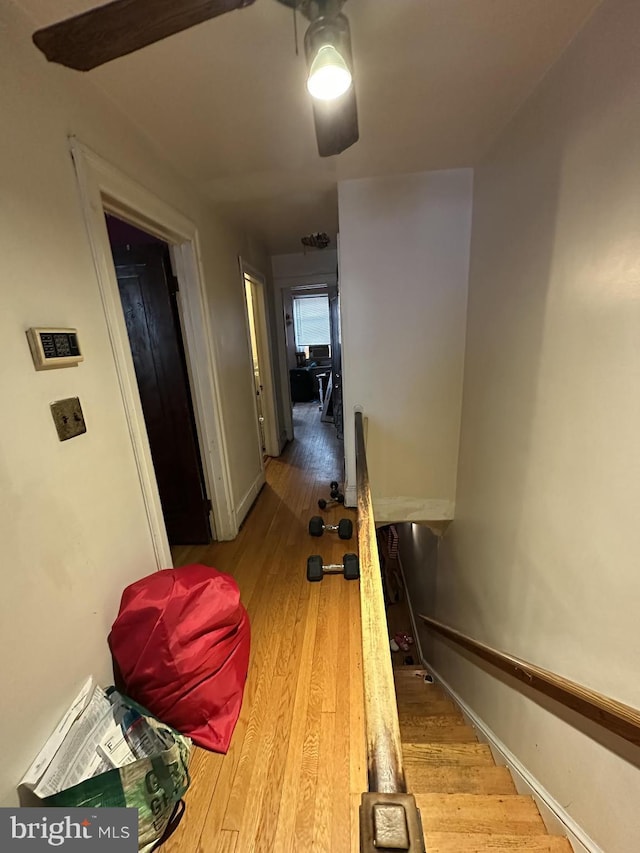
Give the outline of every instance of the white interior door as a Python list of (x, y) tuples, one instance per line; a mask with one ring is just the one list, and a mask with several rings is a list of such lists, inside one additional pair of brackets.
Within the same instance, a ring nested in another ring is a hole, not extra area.
[(279, 426), (275, 398), (275, 389), (267, 315), (266, 284), (262, 275), (249, 267), (240, 259), (246, 301), (248, 334), (251, 351), (253, 380), (256, 396), (256, 414), (258, 422), (258, 430), (263, 451), (267, 456), (278, 456), (280, 452)]

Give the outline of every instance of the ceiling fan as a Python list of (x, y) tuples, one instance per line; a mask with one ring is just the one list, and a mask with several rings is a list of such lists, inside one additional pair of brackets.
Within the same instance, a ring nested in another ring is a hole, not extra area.
[[(49, 60), (77, 70), (87, 71), (210, 19), (253, 4), (254, 0), (114, 0), (106, 4), (39, 30), (33, 36), (33, 41)], [(359, 137), (355, 91), (352, 79), (352, 65), (349, 25), (341, 10), (345, 0), (277, 0), (282, 4), (301, 12), (310, 22), (305, 38), (305, 51), (309, 68), (308, 88), (311, 94), (319, 156), (336, 155), (354, 144)], [(330, 95), (321, 87), (323, 83), (334, 85)]]

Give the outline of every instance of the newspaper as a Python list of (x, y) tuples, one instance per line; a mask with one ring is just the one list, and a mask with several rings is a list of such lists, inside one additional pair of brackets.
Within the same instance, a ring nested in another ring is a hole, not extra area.
[(85, 683), (54, 731), (23, 777), (21, 783), (31, 789), (35, 787), (52, 760), (76, 719), (80, 716), (89, 702), (95, 685), (91, 676)]
[(89, 678), (28, 770), (21, 783), (42, 799), (74, 786), (91, 777), (138, 760), (127, 739), (127, 732), (118, 716), (120, 706), (113, 704), (103, 689), (96, 684), (93, 678)]
[(97, 751), (109, 765), (109, 768), (120, 768), (137, 760), (136, 756), (129, 745), (121, 726), (113, 719), (109, 728), (97, 745)]

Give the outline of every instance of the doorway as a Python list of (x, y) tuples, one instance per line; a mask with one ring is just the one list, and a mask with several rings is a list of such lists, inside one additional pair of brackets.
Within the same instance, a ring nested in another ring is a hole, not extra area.
[(162, 240), (108, 213), (106, 219), (118, 286), (167, 535), (170, 545), (208, 544), (213, 538), (210, 517), (212, 505), (207, 495), (177, 300), (178, 281), (172, 270), (169, 245)]
[(329, 288), (330, 331), (331, 341), (332, 365), (332, 413), (338, 439), (342, 441), (344, 437), (343, 412), (342, 374), (341, 333), (339, 290), (337, 286)]
[(257, 427), (262, 455), (274, 457), (279, 456), (281, 451), (280, 432), (275, 396), (275, 388), (268, 323), (266, 288), (264, 278), (258, 271), (251, 268), (240, 258), (240, 265), (244, 288), (247, 322), (247, 331), (251, 350), (252, 376), (255, 394)]
[[(319, 403), (319, 421), (334, 424), (338, 438), (343, 439), (341, 341), (339, 295), (337, 284), (316, 282), (312, 284), (294, 285), (282, 289), (284, 359), (287, 367), (291, 405), (317, 399)], [(291, 419), (291, 428), (293, 433), (293, 413)]]

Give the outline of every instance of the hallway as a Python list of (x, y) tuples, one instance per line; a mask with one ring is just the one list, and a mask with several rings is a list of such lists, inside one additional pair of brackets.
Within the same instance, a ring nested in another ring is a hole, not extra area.
[[(330, 480), (341, 479), (342, 445), (336, 439), (333, 425), (321, 423), (316, 402), (294, 406), (295, 439), (280, 457), (268, 461), (267, 482), (235, 541), (175, 549), (175, 566), (201, 561), (233, 575), (239, 583), (242, 599), (249, 612), (252, 629), (251, 661), (242, 710), (227, 756), (195, 749), (191, 765), (192, 785), (186, 797), (187, 809), (181, 825), (163, 848), (168, 852), (231, 853), (305, 851), (340, 853), (358, 850), (357, 819), (360, 797), (367, 783), (364, 745), (359, 587), (339, 576), (327, 576), (321, 583), (311, 584), (306, 581), (306, 557), (321, 552), (325, 562), (340, 562), (345, 551), (357, 551), (356, 537), (344, 543), (331, 533), (315, 540), (306, 530), (311, 515), (318, 514), (317, 499), (328, 496)], [(331, 522), (348, 515), (355, 521), (355, 511), (338, 507), (322, 514)]]

